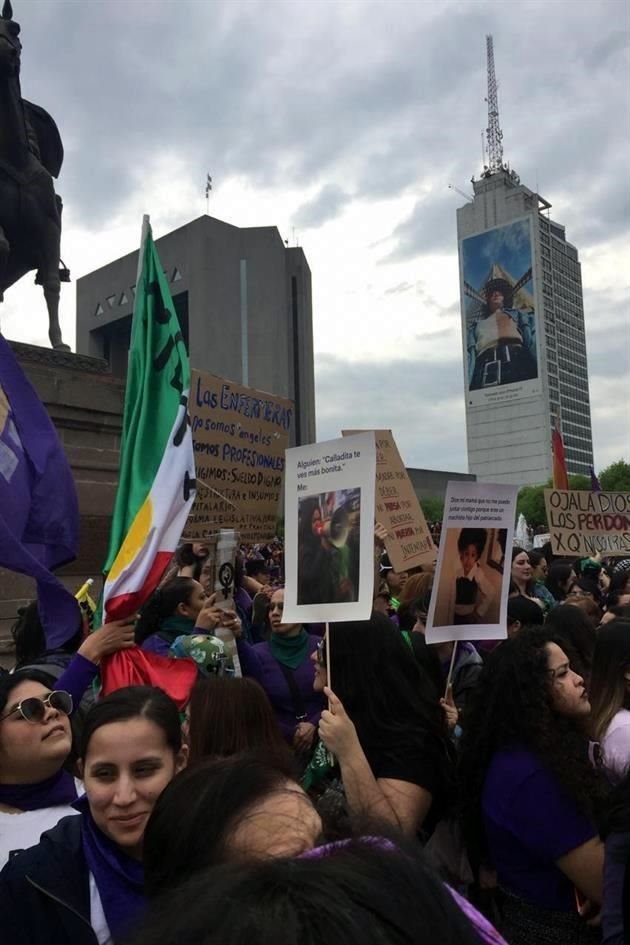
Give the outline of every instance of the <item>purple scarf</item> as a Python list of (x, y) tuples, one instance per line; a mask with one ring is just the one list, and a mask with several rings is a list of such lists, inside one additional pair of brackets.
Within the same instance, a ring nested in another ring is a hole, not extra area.
[(142, 863), (130, 857), (97, 827), (91, 815), (87, 796), (82, 796), (73, 806), (82, 814), (82, 845), (88, 868), (94, 877), (109, 929), (114, 939), (140, 917), (144, 907), (144, 872)]
[(71, 804), (78, 798), (74, 779), (65, 769), (61, 769), (55, 774), (46, 780), (33, 784), (0, 784), (0, 803), (17, 809), (24, 812), (38, 810), (45, 808)]

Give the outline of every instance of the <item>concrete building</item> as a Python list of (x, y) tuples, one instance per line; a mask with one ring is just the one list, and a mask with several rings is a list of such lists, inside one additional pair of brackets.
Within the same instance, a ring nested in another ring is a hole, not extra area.
[(447, 485), (449, 481), (476, 481), (476, 475), (469, 473), (451, 472), (445, 471), (414, 468), (406, 467), (415, 493), (419, 500), (430, 498), (444, 500)]
[(556, 417), (560, 418), (569, 473), (588, 474), (593, 458), (590, 406), (581, 275), (577, 248), (567, 241), (564, 227), (549, 218), (550, 203), (520, 182), (520, 178), (503, 162), (502, 133), (499, 126), (492, 37), (488, 37), (488, 163), (480, 180), (472, 180), (474, 196), (457, 211), (468, 456), (469, 470), (481, 479), (522, 485), (546, 482), (551, 476), (551, 431)]
[[(316, 441), (313, 353), (311, 275), (303, 249), (286, 247), (276, 227), (240, 228), (205, 215), (155, 241), (169, 283), (192, 367), (294, 400), (296, 421), (292, 433), (292, 446)], [(126, 370), (138, 259), (137, 250), (77, 280), (77, 352), (109, 361), (113, 375), (123, 377)]]

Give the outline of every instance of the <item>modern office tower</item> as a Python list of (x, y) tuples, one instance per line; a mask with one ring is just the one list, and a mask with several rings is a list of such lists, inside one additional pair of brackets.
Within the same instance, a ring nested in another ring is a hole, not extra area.
[[(307, 261), (301, 247), (286, 247), (276, 227), (240, 228), (204, 215), (155, 241), (169, 283), (182, 333), (189, 352), (191, 366), (295, 401), (295, 421), (291, 434), (292, 446), (315, 441), (315, 416), (311, 276)], [(137, 250), (77, 280), (77, 352), (108, 360), (113, 374), (125, 377), (130, 336), (138, 255)]]
[(566, 240), (564, 227), (549, 218), (550, 203), (524, 185), (503, 158), (503, 146), (499, 120), (492, 37), (488, 35), (488, 116), (487, 140), (488, 162), (479, 181), (473, 178), (473, 197), (457, 211), (468, 454), (469, 469), (480, 479), (521, 484), (543, 483), (551, 477), (551, 432), (556, 416), (560, 419), (569, 473), (589, 474), (593, 455), (581, 273), (577, 249)]

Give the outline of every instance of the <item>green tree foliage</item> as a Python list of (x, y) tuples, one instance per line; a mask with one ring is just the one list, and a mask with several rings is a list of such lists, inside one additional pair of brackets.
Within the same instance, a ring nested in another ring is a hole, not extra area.
[[(547, 522), (544, 499), (544, 490), (553, 486), (551, 478), (547, 483), (540, 485), (525, 486), (519, 492), (517, 502), (517, 519), (520, 514), (524, 515), (528, 525), (535, 528), (541, 526), (547, 527)], [(591, 487), (590, 477), (582, 475), (569, 475), (569, 490), (584, 491), (590, 491)]]
[(424, 497), (419, 501), (427, 522), (431, 522), (442, 521), (444, 508), (444, 503), (443, 499), (432, 497)]
[(602, 490), (614, 492), (630, 492), (630, 463), (620, 459), (601, 471), (599, 478)]
[(532, 485), (522, 487), (518, 494), (517, 505), (517, 518), (523, 513), (528, 525), (533, 527), (546, 526), (547, 522), (546, 517), (544, 499), (544, 488), (550, 488), (552, 484), (551, 479), (549, 482), (543, 485)]

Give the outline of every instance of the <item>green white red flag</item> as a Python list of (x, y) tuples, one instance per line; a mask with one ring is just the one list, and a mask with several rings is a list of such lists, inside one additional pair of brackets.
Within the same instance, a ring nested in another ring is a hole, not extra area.
[(119, 477), (107, 559), (104, 567), (105, 581), (102, 603), (104, 622), (132, 616), (157, 586), (178, 544), (194, 498), (195, 474), (193, 447), (188, 408), (190, 369), (187, 354), (167, 282), (153, 241), (149, 220), (145, 216), (136, 287), (125, 401)]

